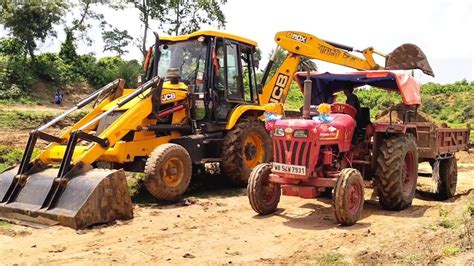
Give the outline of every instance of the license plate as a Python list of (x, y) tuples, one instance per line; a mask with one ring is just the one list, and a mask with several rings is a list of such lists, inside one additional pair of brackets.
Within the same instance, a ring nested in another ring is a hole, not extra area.
[(306, 167), (304, 166), (297, 165), (293, 165), (277, 163), (273, 163), (272, 165), (272, 169), (275, 173), (276, 172), (291, 174), (302, 175), (306, 175)]

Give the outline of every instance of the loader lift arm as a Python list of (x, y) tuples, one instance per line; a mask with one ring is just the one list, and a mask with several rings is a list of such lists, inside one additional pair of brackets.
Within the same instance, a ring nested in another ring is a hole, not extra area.
[[(267, 66), (260, 84), (260, 99), (261, 105), (268, 103), (284, 103), (293, 78), (299, 64), (302, 56), (352, 68), (357, 70), (418, 69), (429, 75), (435, 76), (424, 54), (419, 48), (412, 44), (405, 44), (397, 48), (391, 53), (387, 55), (377, 51), (370, 47), (361, 51), (349, 46), (322, 40), (308, 33), (292, 31), (278, 32), (275, 36), (275, 40), (278, 45), (276, 50), (280, 47), (288, 52), (288, 56), (268, 83), (266, 82), (276, 54), (274, 53)], [(385, 66), (378, 65), (373, 58), (373, 53), (385, 57), (386, 61)], [(364, 58), (359, 57), (348, 52), (357, 52), (362, 54)]]

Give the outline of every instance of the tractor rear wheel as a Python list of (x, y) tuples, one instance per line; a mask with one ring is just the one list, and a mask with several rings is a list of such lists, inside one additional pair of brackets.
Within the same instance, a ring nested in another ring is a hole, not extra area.
[(145, 170), (145, 185), (150, 193), (157, 198), (169, 201), (176, 201), (187, 189), (191, 180), (192, 170), (192, 164), (191, 159), (186, 149), (179, 145), (167, 143), (159, 146), (151, 153), (146, 163)]
[(250, 204), (253, 209), (258, 213), (264, 215), (269, 214), (275, 211), (278, 205), (280, 199), (281, 193), (280, 184), (274, 183), (269, 182), (269, 176), (271, 172), (271, 164), (267, 163), (262, 163), (264, 164), (260, 164), (253, 169), (250, 175), (248, 184), (247, 188), (247, 192)]
[(362, 176), (358, 170), (351, 168), (346, 168), (341, 171), (335, 187), (333, 191), (333, 204), (336, 220), (342, 225), (347, 226), (355, 224), (360, 218), (362, 213), (364, 202), (364, 186)]
[(243, 186), (247, 184), (250, 173), (255, 166), (270, 161), (271, 152), (272, 150), (270, 138), (264, 127), (263, 123), (255, 119), (245, 118), (235, 125), (235, 127), (226, 134), (223, 144), (221, 157), (223, 160), (221, 164), (223, 173), (233, 184)]
[(415, 194), (418, 174), (418, 156), (416, 144), (412, 135), (396, 135), (383, 141), (376, 159), (376, 176), (375, 180), (381, 207), (387, 210), (402, 210), (408, 208), (412, 203)]
[(436, 193), (435, 197), (439, 200), (445, 200), (450, 198), (454, 196), (456, 191), (457, 179), (457, 162), (455, 157), (450, 157), (452, 158), (442, 159), (439, 164), (439, 179), (437, 183)]

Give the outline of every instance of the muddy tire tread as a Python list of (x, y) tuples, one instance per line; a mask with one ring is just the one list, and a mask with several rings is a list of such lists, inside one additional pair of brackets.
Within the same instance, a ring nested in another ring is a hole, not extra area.
[[(146, 163), (144, 172), (145, 174), (145, 184), (149, 192), (156, 198), (173, 202), (177, 201), (180, 197), (187, 189), (191, 181), (192, 169), (192, 163), (189, 155), (185, 148), (179, 145), (170, 143), (166, 143), (159, 146), (151, 153)], [(171, 154), (175, 152), (175, 156), (180, 157), (183, 162), (185, 174), (184, 173), (183, 181), (176, 187), (170, 188), (160, 181), (160, 177), (158, 177), (158, 167), (164, 162), (166, 154)]]
[(265, 158), (263, 163), (270, 161), (270, 158), (272, 154), (271, 149), (271, 142), (262, 122), (253, 118), (242, 118), (226, 135), (222, 147), (222, 156), (223, 160), (221, 164), (221, 168), (224, 174), (232, 184), (239, 186), (243, 186), (247, 185), (250, 172), (252, 169), (247, 168), (244, 161), (245, 159), (242, 149), (245, 133), (249, 133), (258, 130), (264, 137)]
[(414, 137), (410, 134), (405, 135), (397, 135), (384, 140), (379, 150), (376, 161), (376, 176), (375, 181), (379, 198), (379, 203), (383, 209), (399, 211), (407, 208), (411, 206), (414, 196), (416, 188), (416, 181), (415, 179), (413, 190), (408, 197), (404, 197), (403, 192), (402, 168), (405, 158), (406, 153), (412, 150), (414, 156), (416, 175), (418, 172), (418, 156), (416, 144)]
[(262, 215), (266, 215), (274, 212), (278, 205), (280, 199), (281, 193), (278, 193), (276, 199), (271, 205), (267, 205), (263, 202), (261, 200), (259, 193), (264, 176), (270, 174), (271, 170), (271, 164), (267, 163), (263, 163), (265, 164), (260, 164), (255, 167), (251, 172), (247, 188), (247, 192), (250, 204), (253, 210), (258, 213)]
[(345, 226), (349, 226), (355, 224), (360, 218), (363, 210), (364, 200), (362, 202), (358, 212), (356, 215), (351, 215), (348, 211), (344, 203), (346, 202), (345, 195), (346, 189), (350, 182), (357, 182), (353, 180), (354, 179), (359, 179), (356, 181), (360, 182), (362, 190), (362, 197), (364, 194), (364, 189), (362, 176), (358, 170), (353, 168), (346, 168), (341, 171), (340, 176), (337, 180), (336, 185), (333, 190), (333, 194), (332, 196), (333, 202), (333, 206), (336, 219), (341, 225)]

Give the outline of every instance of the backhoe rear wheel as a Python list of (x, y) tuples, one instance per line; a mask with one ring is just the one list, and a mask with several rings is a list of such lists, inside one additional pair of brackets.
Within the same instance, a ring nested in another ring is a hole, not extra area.
[(157, 198), (169, 201), (176, 201), (187, 189), (190, 183), (192, 172), (192, 164), (191, 159), (186, 149), (179, 145), (169, 143), (158, 146), (150, 155), (146, 163), (145, 170), (145, 185), (150, 193)]
[(418, 169), (418, 155), (415, 141), (413, 135), (397, 135), (384, 140), (379, 150), (376, 162), (376, 176), (375, 180), (381, 207), (387, 210), (402, 210), (408, 208), (412, 203), (415, 194), (417, 181)]
[(242, 186), (247, 184), (250, 173), (252, 169), (261, 163), (267, 162), (270, 160), (271, 152), (272, 151), (270, 138), (264, 127), (264, 124), (256, 119), (246, 118), (238, 122), (233, 129), (228, 132), (225, 137), (222, 148), (222, 154), (223, 162), (221, 163), (223, 174), (234, 184)]

